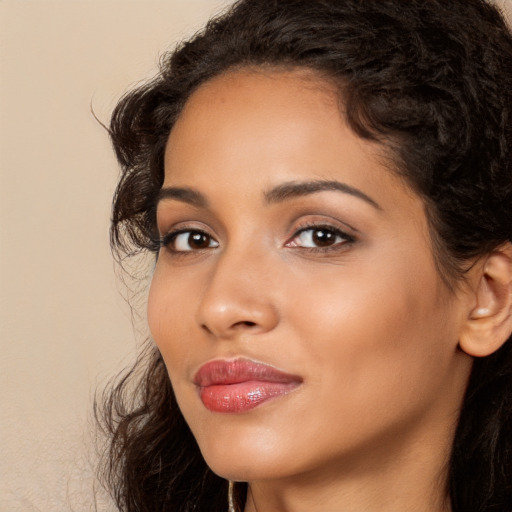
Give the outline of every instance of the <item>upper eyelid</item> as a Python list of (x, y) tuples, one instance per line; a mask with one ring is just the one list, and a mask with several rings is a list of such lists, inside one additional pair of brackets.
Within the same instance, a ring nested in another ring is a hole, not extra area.
[(160, 222), (156, 221), (156, 227), (160, 237), (166, 236), (172, 233), (176, 233), (190, 231), (198, 231), (203, 232), (215, 238), (215, 231), (212, 227), (205, 223), (201, 221), (197, 220), (186, 220), (174, 222), (168, 222), (162, 221)]
[(178, 236), (185, 233), (191, 233), (193, 232), (205, 234), (216, 242), (219, 243), (216, 237), (209, 232), (208, 230), (199, 228), (192, 227), (188, 227), (184, 226), (183, 228), (172, 228), (167, 231), (161, 235), (159, 241), (162, 246), (168, 244), (172, 240)]
[(199, 225), (203, 227), (199, 229), (212, 230), (212, 225), (219, 225), (214, 213), (197, 206), (172, 201), (162, 200), (157, 206), (155, 212), (155, 224), (157, 229), (160, 234), (169, 232), (179, 225), (190, 226), (194, 226)]
[(305, 220), (302, 222), (294, 222), (289, 230), (292, 236), (296, 236), (299, 232), (310, 229), (318, 229), (323, 228), (337, 232), (344, 236), (356, 240), (360, 235), (360, 231), (345, 222), (339, 220), (329, 216), (328, 216), (326, 220), (325, 215), (323, 219)]
[[(332, 230), (348, 236), (352, 236), (345, 229), (328, 222), (322, 221), (314, 222), (313, 222), (298, 226), (296, 226), (290, 230), (293, 235), (295, 235), (303, 231), (310, 229), (319, 229), (323, 228)], [(168, 229), (164, 230), (158, 228), (161, 237), (171, 236), (187, 232), (201, 232), (213, 238), (217, 238), (212, 233), (210, 229), (196, 226), (187, 226), (186, 224), (182, 227), (174, 226)], [(347, 225), (345, 225), (354, 231), (358, 231)]]
[(327, 224), (317, 224), (319, 225), (306, 226), (299, 228), (295, 231), (294, 236), (306, 231), (325, 230), (334, 232), (345, 237), (349, 237), (353, 238), (352, 235), (341, 229)]
[(345, 217), (345, 215), (340, 216), (335, 214), (325, 213), (317, 213), (313, 211), (303, 211), (291, 221), (288, 227), (287, 232), (293, 232), (304, 228), (313, 227), (325, 227), (340, 231), (347, 234), (353, 234), (353, 236), (359, 236), (362, 232), (342, 217)]
[[(193, 223), (197, 223), (204, 226), (209, 234), (212, 233), (214, 237), (219, 235), (225, 236), (227, 231), (226, 227), (214, 211), (204, 206), (163, 199), (156, 207), (156, 226), (159, 233), (164, 234), (172, 229), (174, 225)], [(318, 209), (318, 205), (310, 205), (296, 209), (291, 221), (286, 230), (289, 233), (301, 218), (308, 217), (318, 218), (318, 225), (332, 226), (348, 234), (354, 233), (356, 237), (361, 234), (360, 230), (343, 218), (347, 216), (343, 209), (339, 211), (330, 207), (326, 209), (322, 206)], [(168, 222), (174, 217), (180, 217), (184, 220), (177, 222)], [(160, 225), (166, 225), (171, 227), (167, 229), (160, 229)], [(197, 220), (192, 220), (192, 218), (197, 215)], [(317, 223), (317, 219), (311, 223)], [(288, 207), (286, 211), (291, 211)], [(187, 220), (189, 214), (191, 218)], [(351, 212), (350, 217), (354, 216)]]
[(344, 230), (327, 224), (318, 224), (311, 226), (305, 226), (294, 231), (293, 235), (286, 240), (285, 245), (287, 244), (296, 238), (302, 233), (307, 231), (311, 231), (324, 229), (332, 232), (336, 234), (342, 238), (346, 240), (346, 242), (351, 243), (357, 241), (357, 237), (348, 233)]

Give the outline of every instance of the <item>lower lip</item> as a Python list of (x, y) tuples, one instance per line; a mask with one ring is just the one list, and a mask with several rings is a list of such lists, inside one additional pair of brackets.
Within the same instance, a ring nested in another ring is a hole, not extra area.
[(289, 393), (299, 385), (297, 382), (285, 382), (285, 383), (261, 381), (246, 381), (241, 383), (229, 384), (222, 384), (203, 387), (199, 390), (200, 397), (205, 407), (212, 412), (233, 413), (242, 413), (251, 410), (264, 403)]

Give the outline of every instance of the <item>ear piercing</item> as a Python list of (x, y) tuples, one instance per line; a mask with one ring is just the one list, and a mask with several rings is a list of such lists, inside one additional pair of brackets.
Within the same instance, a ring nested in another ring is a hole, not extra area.
[(490, 315), (492, 313), (491, 312), (490, 308), (483, 307), (475, 309), (473, 315), (475, 317), (485, 317)]

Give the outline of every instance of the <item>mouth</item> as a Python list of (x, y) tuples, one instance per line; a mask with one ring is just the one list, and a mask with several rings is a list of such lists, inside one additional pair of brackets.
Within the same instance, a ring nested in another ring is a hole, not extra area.
[(241, 413), (251, 410), (264, 403), (287, 394), (299, 386), (303, 382), (301, 377), (283, 372), (269, 365), (245, 359), (238, 359), (234, 360), (217, 360), (211, 361), (202, 366), (195, 375), (194, 382), (198, 388), (199, 394), (203, 404), (207, 409), (213, 412), (230, 413)]

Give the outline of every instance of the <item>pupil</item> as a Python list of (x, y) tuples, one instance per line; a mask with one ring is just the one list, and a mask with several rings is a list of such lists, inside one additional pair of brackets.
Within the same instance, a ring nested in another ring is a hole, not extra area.
[(191, 247), (200, 248), (207, 248), (209, 245), (209, 237), (206, 235), (202, 233), (190, 233), (188, 242)]
[(313, 234), (313, 240), (316, 245), (321, 246), (327, 246), (332, 244), (335, 240), (335, 234), (329, 231), (323, 230), (315, 230)]

